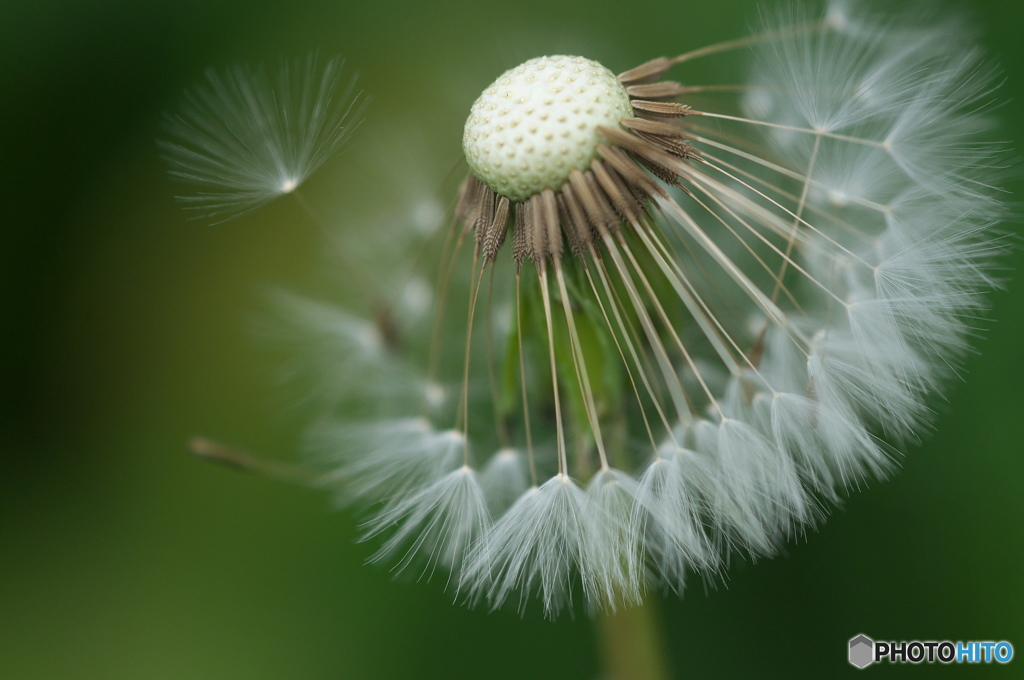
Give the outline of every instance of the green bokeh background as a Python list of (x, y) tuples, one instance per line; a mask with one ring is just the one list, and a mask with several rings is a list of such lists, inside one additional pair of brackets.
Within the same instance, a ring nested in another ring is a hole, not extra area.
[[(501, 70), (540, 53), (584, 53), (620, 70), (650, 58), (741, 35), (758, 14), (748, 0), (521, 3), (251, 2), (72, 0), (0, 3), (0, 582), (0, 679), (182, 680), (376, 678), (593, 678), (599, 675), (598, 649), (587, 618), (549, 623), (533, 613), (471, 611), (452, 603), (440, 584), (395, 583), (386, 570), (362, 565), (373, 548), (356, 543), (355, 516), (331, 511), (324, 495), (211, 466), (186, 454), (186, 439), (199, 432), (277, 457), (291, 457), (302, 422), (276, 395), (265, 352), (252, 339), (246, 323), (268, 283), (302, 288), (312, 277), (323, 242), (283, 203), (215, 228), (183, 219), (156, 149), (160, 118), (208, 65), (269, 61), (315, 48), (348, 56), (375, 102), (353, 153), (311, 181), (310, 190), (327, 202), (383, 205), (406, 178), (423, 191), (423, 177), (437, 171), (436, 191), (449, 190), (442, 173), (458, 158), (461, 126), (473, 97)], [(855, 495), (822, 527), (775, 560), (732, 568), (726, 587), (661, 602), (668, 650), (680, 678), (832, 678), (857, 672), (846, 663), (846, 641), (861, 631), (877, 639), (1007, 639), (1019, 655), (1009, 667), (872, 667), (866, 675), (923, 674), (1024, 677), (1024, 398), (1024, 317), (1020, 284), (1010, 272), (1006, 290), (993, 294), (994, 320), (964, 383), (951, 387), (934, 435), (910, 453), (896, 478)], [(1016, 0), (972, 2), (984, 45), (1005, 68), (1004, 138), (1024, 141), (1024, 6)], [(372, 156), (373, 144), (412, 138), (407, 167), (395, 163), (392, 182), (366, 183), (354, 161)], [(714, 79), (714, 63), (700, 64), (694, 78)], [(1006, 263), (1019, 272), (1024, 262), (1019, 250)]]

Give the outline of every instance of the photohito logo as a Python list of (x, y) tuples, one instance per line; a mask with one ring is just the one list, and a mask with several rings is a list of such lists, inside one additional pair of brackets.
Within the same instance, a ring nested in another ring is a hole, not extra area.
[(873, 649), (874, 643), (871, 639), (864, 635), (860, 634), (849, 641), (849, 662), (858, 668), (862, 669), (872, 663), (874, 651)]
[(877, 662), (902, 663), (994, 663), (1005, 664), (1013, 659), (1013, 645), (1006, 641), (971, 641), (967, 642), (937, 641), (875, 641), (865, 635), (861, 634), (849, 640), (848, 660), (850, 664), (860, 669)]

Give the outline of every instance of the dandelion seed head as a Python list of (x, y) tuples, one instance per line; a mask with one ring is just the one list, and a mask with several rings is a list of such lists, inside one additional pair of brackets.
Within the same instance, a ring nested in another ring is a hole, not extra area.
[[(373, 508), (365, 534), (384, 543), (374, 559), (440, 572), (465, 603), (526, 606), (536, 598), (550, 617), (579, 602), (590, 611), (638, 601), (650, 587), (682, 592), (692, 572), (718, 579), (734, 552), (756, 558), (776, 555), (786, 540), (822, 523), (829, 507), (866, 482), (890, 475), (903, 447), (918, 440), (935, 419), (929, 404), (969, 348), (1001, 246), (993, 230), (1005, 215), (991, 167), (1001, 151), (985, 137), (993, 70), (947, 19), (909, 13), (892, 18), (869, 14), (858, 2), (834, 2), (819, 16), (796, 11), (768, 21), (748, 39), (655, 59), (618, 74), (582, 57), (537, 57), (501, 75), (473, 105), (462, 140), (469, 171), (460, 188), (449, 230), (439, 229), (437, 202), (425, 199), (406, 212), (409, 234), (442, 240), (425, 275), (395, 255), (394, 271), (409, 269), (384, 315), (333, 310), (330, 305), (296, 300), (290, 315), (331, 351), (315, 368), (358, 413), (329, 414), (309, 438), (325, 483), (343, 501)], [(740, 85), (690, 84), (689, 61), (738, 47), (750, 50), (750, 66)]]

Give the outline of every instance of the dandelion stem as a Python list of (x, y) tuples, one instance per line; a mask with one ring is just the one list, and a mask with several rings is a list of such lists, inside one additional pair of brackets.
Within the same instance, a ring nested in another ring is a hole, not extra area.
[(664, 642), (661, 635), (655, 600), (647, 599), (640, 605), (600, 614), (596, 620), (604, 671), (603, 677), (607, 680), (667, 680), (670, 676)]

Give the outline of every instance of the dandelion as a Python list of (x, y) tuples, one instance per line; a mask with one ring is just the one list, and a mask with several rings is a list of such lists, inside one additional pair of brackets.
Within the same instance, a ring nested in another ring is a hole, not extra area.
[[(357, 408), (335, 408), (310, 431), (318, 484), (371, 511), (365, 535), (385, 542), (375, 557), (429, 575), (441, 569), (461, 601), (498, 607), (511, 600), (524, 607), (536, 597), (551, 617), (580, 600), (589, 612), (640, 602), (651, 587), (682, 592), (691, 573), (719, 576), (731, 554), (772, 557), (783, 542), (817, 525), (846, 492), (891, 473), (900, 451), (931, 425), (928, 401), (958, 369), (982, 314), (1001, 240), (995, 228), (1005, 214), (997, 193), (999, 146), (986, 141), (994, 72), (949, 20), (906, 16), (890, 20), (866, 14), (853, 3), (832, 3), (821, 17), (793, 14), (770, 19), (752, 36), (647, 62), (616, 75), (596, 61), (573, 55), (531, 59), (499, 76), (473, 104), (462, 140), (469, 172), (458, 191), (451, 228), (419, 260), (436, 264), (434, 287), (415, 279), (419, 300), (432, 302), (433, 329), (399, 304), (373, 319), (311, 301), (288, 302), (292, 317), (341, 357), (319, 372)], [(736, 84), (682, 84), (689, 62), (729, 51), (748, 51), (752, 67)]]
[(169, 139), (159, 141), (172, 177), (196, 186), (196, 193), (177, 197), (185, 208), (196, 211), (197, 216), (221, 222), (253, 210), (282, 195), (291, 194), (344, 145), (359, 121), (364, 100), (355, 89), (356, 78), (344, 76), (344, 61), (335, 57), (322, 62), (314, 52), (304, 58), (284, 61), (273, 82), (264, 69), (238, 66), (221, 71), (207, 69), (205, 82), (186, 91), (183, 107), (164, 122)]
[[(950, 38), (948, 22), (885, 22), (862, 16), (851, 5), (833, 4), (823, 18), (786, 16), (751, 37), (640, 65), (617, 76), (596, 61), (563, 55), (532, 59), (500, 76), (473, 105), (462, 140), (470, 173), (460, 188), (438, 287), (444, 292), (465, 244), (472, 244), (461, 392), (452, 416), (466, 443), (451, 471), (481, 464), (491, 518), (483, 520), (475, 492), (464, 513), (477, 519), (470, 542), (459, 512), (442, 519), (463, 551), (453, 575), (466, 600), (499, 606), (513, 596), (524, 606), (535, 593), (552, 616), (579, 595), (591, 609), (639, 602), (650, 585), (681, 591), (689, 572), (717, 573), (731, 552), (770, 557), (781, 542), (819, 521), (846, 491), (891, 472), (899, 446), (915, 439), (931, 418), (926, 399), (957, 366), (992, 283), (988, 268), (1000, 245), (992, 230), (1002, 212), (990, 183), (998, 148), (982, 141), (993, 78), (977, 51)], [(733, 49), (750, 49), (754, 65), (743, 85), (684, 85), (665, 78), (694, 59)], [(417, 503), (415, 494), (388, 498), (383, 512), (399, 538), (410, 530), (390, 507)], [(483, 298), (512, 298), (504, 325), (491, 310), (479, 323)], [(440, 470), (422, 479), (424, 513), (432, 512)], [(372, 480), (348, 477), (347, 485), (373, 488)]]

